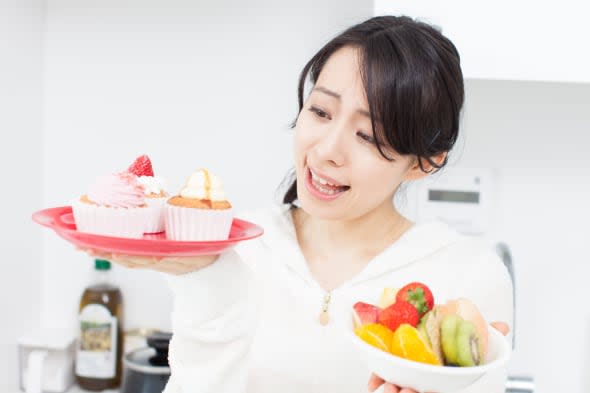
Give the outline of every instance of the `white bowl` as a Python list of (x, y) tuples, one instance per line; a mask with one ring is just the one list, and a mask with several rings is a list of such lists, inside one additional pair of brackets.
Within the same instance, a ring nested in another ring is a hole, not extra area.
[(413, 389), (418, 392), (429, 392), (446, 393), (455, 392), (472, 384), (489, 371), (505, 366), (510, 357), (512, 351), (508, 340), (494, 328), (489, 327), (489, 344), (484, 365), (469, 367), (437, 366), (411, 361), (380, 350), (366, 343), (351, 331), (350, 336), (359, 353), (365, 360), (370, 370), (386, 381), (399, 386)]

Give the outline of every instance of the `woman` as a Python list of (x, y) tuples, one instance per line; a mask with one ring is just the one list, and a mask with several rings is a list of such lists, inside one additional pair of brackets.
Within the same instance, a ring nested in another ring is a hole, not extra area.
[[(501, 261), (484, 247), (437, 222), (414, 224), (397, 211), (392, 201), (401, 184), (421, 178), (442, 168), (457, 138), (464, 91), (458, 53), (452, 43), (431, 26), (403, 17), (383, 16), (355, 25), (326, 44), (306, 65), (299, 80), (299, 114), (295, 123), (295, 180), (289, 186), (281, 206), (243, 216), (265, 227), (265, 236), (242, 244), (217, 257), (158, 259), (111, 255), (102, 256), (129, 267), (155, 269), (166, 273), (175, 296), (170, 360), (172, 375), (165, 393), (186, 392), (358, 392), (375, 389), (384, 382), (370, 374), (343, 334), (349, 327), (352, 304), (361, 299), (377, 298), (384, 287), (398, 287), (412, 281), (426, 282), (441, 299), (468, 297), (479, 306), (487, 320), (511, 323), (512, 305), (510, 278)], [(464, 392), (503, 392), (505, 377), (503, 369), (483, 378)], [(411, 392), (402, 387), (385, 384), (385, 392)], [(309, 94), (305, 92), (307, 78), (311, 79)], [(505, 332), (505, 323), (496, 325)]]

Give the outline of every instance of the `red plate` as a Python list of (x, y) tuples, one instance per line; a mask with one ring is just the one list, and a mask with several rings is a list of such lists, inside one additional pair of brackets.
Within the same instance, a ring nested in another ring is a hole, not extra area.
[(72, 212), (71, 206), (66, 206), (41, 210), (32, 215), (34, 221), (41, 225), (51, 228), (60, 236), (81, 249), (89, 249), (122, 255), (165, 256), (183, 256), (216, 255), (240, 242), (258, 237), (263, 234), (263, 229), (259, 226), (244, 220), (234, 218), (228, 239), (219, 241), (175, 241), (167, 239), (165, 233), (144, 235), (141, 239), (134, 239), (114, 237), (91, 234), (77, 231)]

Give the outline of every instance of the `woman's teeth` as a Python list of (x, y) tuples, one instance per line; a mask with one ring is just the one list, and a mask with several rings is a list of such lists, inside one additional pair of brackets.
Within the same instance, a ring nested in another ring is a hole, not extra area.
[(318, 176), (311, 170), (310, 171), (310, 172), (312, 176), (312, 180), (319, 182), (322, 185), (327, 185), (333, 187), (339, 187), (339, 185), (334, 184), (330, 183)]
[(318, 176), (314, 172), (310, 170), (312, 183), (315, 188), (319, 191), (325, 194), (329, 195), (333, 195), (346, 190), (350, 187), (346, 186), (342, 186), (333, 184)]
[(329, 189), (321, 186), (314, 182), (313, 184), (315, 188), (319, 191), (324, 194), (331, 195), (333, 195), (341, 191), (339, 190)]

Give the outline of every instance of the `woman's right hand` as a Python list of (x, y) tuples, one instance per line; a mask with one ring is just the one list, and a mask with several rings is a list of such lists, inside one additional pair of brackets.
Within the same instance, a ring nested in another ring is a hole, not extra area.
[(90, 249), (86, 249), (82, 250), (95, 258), (104, 259), (125, 267), (135, 269), (148, 269), (175, 275), (180, 275), (196, 271), (208, 266), (217, 260), (220, 255), (213, 255), (193, 257), (160, 257), (136, 256), (106, 253)]

